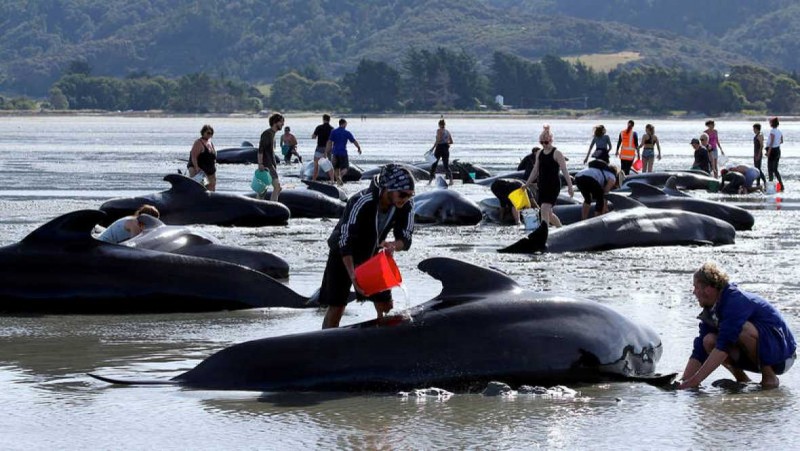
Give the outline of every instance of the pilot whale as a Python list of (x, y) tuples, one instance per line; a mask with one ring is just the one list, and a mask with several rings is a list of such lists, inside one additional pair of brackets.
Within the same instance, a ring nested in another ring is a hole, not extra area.
[(94, 374), (90, 376), (107, 382), (125, 384), (172, 384), (202, 389), (273, 391), (393, 391), (434, 386), (457, 391), (481, 390), (489, 381), (501, 381), (513, 386), (589, 382), (608, 380), (639, 381), (668, 384), (676, 375), (661, 376), (654, 373), (663, 349), (659, 335), (649, 327), (632, 321), (604, 304), (566, 294), (525, 291), (513, 280), (500, 272), (453, 259), (437, 257), (422, 261), (418, 268), (442, 282), (442, 291), (438, 296), (401, 314), (344, 327), (260, 339), (231, 346), (208, 357), (194, 368), (169, 380), (125, 380)]
[(154, 205), (160, 211), (160, 219), (165, 223), (173, 225), (202, 224), (225, 226), (255, 227), (271, 225), (286, 225), (290, 216), (289, 208), (279, 203), (249, 198), (243, 195), (214, 192), (209, 191), (199, 183), (185, 176), (178, 174), (168, 174), (163, 179), (172, 185), (169, 190), (157, 193), (129, 198), (112, 199), (102, 204), (100, 209), (108, 215), (105, 225), (117, 219), (132, 214), (143, 204)]
[(90, 232), (106, 215), (97, 210), (82, 210), (60, 216), (41, 226), (19, 242), (0, 248), (0, 314), (91, 314), (192, 312), (243, 309), (262, 307), (309, 307), (307, 299), (265, 274), (243, 266), (214, 259), (160, 252), (104, 242), (92, 237)]
[(454, 225), (476, 225), (482, 220), (482, 211), (476, 203), (457, 191), (448, 189), (447, 184), (441, 176), (437, 176), (437, 185), (435, 189), (417, 194), (414, 198), (414, 223), (425, 224)]
[(244, 266), (266, 274), (277, 279), (285, 279), (289, 277), (289, 264), (283, 259), (272, 253), (222, 244), (219, 239), (204, 231), (184, 226), (169, 226), (154, 218), (148, 218), (148, 224), (144, 231), (136, 236), (123, 242), (126, 246), (157, 251), (219, 260)]
[(735, 229), (728, 223), (710, 216), (685, 211), (657, 209), (639, 207), (620, 211), (611, 212), (550, 231), (544, 222), (526, 237), (509, 246), (497, 251), (503, 253), (567, 252), (596, 251), (634, 247), (705, 244), (721, 245), (734, 243)]

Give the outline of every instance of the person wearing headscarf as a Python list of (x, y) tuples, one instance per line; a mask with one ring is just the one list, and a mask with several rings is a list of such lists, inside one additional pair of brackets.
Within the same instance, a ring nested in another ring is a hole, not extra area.
[[(345, 210), (328, 239), (329, 253), (320, 289), (319, 304), (327, 307), (322, 329), (338, 327), (348, 301), (351, 286), (353, 286), (359, 300), (366, 300), (364, 293), (355, 278), (355, 268), (382, 250), (390, 254), (396, 251), (408, 250), (411, 245), (414, 226), (413, 197), (415, 193), (415, 179), (409, 171), (393, 164), (388, 164), (372, 180), (369, 187), (352, 196), (348, 201)], [(373, 295), (369, 298), (374, 304), (379, 320), (393, 308), (391, 291), (387, 290)], [(394, 241), (387, 241), (389, 231), (393, 232)]]

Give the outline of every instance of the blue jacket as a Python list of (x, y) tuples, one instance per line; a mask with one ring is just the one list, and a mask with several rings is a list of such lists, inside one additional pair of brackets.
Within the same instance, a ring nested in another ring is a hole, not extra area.
[(716, 348), (727, 353), (729, 348), (737, 342), (745, 322), (749, 321), (757, 328), (759, 335), (759, 363), (763, 365), (773, 365), (784, 361), (796, 352), (796, 341), (780, 313), (764, 299), (758, 295), (740, 290), (736, 285), (731, 283), (722, 290), (720, 298), (711, 309), (704, 309), (700, 316), (699, 335), (694, 341), (692, 357), (703, 363), (708, 356), (703, 347), (703, 338), (709, 333), (717, 334)]

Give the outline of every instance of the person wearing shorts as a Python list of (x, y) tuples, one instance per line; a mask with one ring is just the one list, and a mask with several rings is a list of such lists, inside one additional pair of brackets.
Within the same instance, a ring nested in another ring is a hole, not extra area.
[[(313, 159), (314, 168), (312, 178), (312, 180), (316, 181), (318, 176), (319, 168), (319, 160), (323, 158), (330, 160), (330, 156), (326, 151), (327, 143), (331, 132), (333, 128), (330, 124), (330, 115), (324, 113), (322, 117), (323, 123), (317, 126), (311, 136), (312, 139), (316, 139), (317, 141)], [(333, 173), (329, 172), (330, 181), (333, 182)]]
[(734, 283), (730, 283), (728, 275), (714, 263), (707, 262), (693, 274), (694, 294), (703, 310), (700, 315), (699, 334), (694, 340), (692, 353), (684, 371), (679, 389), (696, 388), (714, 371), (721, 365), (731, 372), (738, 382), (750, 382), (745, 371), (760, 372), (762, 376), (761, 382), (762, 388), (774, 388), (780, 385), (778, 377), (790, 369), (796, 357), (796, 340), (779, 311), (761, 296), (742, 290)]
[(607, 166), (606, 168), (588, 167), (575, 174), (575, 183), (583, 196), (582, 213), (582, 220), (588, 219), (592, 201), (596, 202), (595, 203), (594, 217), (604, 214), (608, 211), (607, 201), (604, 196), (617, 185), (617, 171), (615, 167), (611, 166)]
[[(369, 187), (352, 196), (348, 201), (344, 212), (328, 239), (329, 253), (320, 289), (319, 303), (328, 308), (322, 325), (322, 329), (338, 327), (349, 298), (350, 286), (354, 287), (358, 299), (365, 300), (365, 296), (355, 277), (355, 268), (381, 250), (390, 253), (410, 249), (414, 227), (413, 199), (415, 183), (413, 176), (408, 170), (393, 164), (387, 164), (371, 182)], [(390, 289), (368, 297), (374, 304), (379, 320), (393, 307)], [(390, 231), (394, 234), (394, 241), (385, 241)]]
[(347, 143), (351, 141), (356, 147), (360, 156), (362, 152), (361, 146), (351, 133), (346, 129), (347, 121), (343, 118), (339, 120), (339, 127), (330, 133), (326, 147), (326, 153), (332, 155), (333, 171), (337, 184), (343, 185), (343, 179), (346, 175), (349, 165), (349, 161), (347, 147)]

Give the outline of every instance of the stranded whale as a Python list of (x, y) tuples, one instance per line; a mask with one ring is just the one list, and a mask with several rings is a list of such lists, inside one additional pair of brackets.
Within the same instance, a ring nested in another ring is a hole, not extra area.
[(167, 381), (129, 381), (91, 375), (107, 382), (127, 384), (171, 384), (204, 389), (278, 391), (392, 391), (432, 386), (461, 391), (481, 389), (490, 381), (501, 381), (512, 385), (565, 383), (621, 380), (669, 383), (675, 375), (660, 376), (653, 373), (663, 350), (659, 335), (650, 328), (632, 321), (600, 303), (563, 294), (531, 292), (523, 289), (513, 280), (499, 272), (449, 258), (431, 258), (420, 263), (419, 268), (442, 282), (442, 292), (432, 300), (412, 308), (404, 314), (344, 327), (254, 340), (226, 348), (209, 357), (192, 369)]
[(91, 231), (106, 215), (94, 209), (69, 213), (54, 219), (35, 230), (20, 242), (0, 248), (0, 312), (15, 314), (78, 314), (190, 312), (243, 309), (262, 307), (307, 307), (307, 299), (265, 274), (243, 266), (212, 259), (154, 251), (103, 242), (91, 236)]

